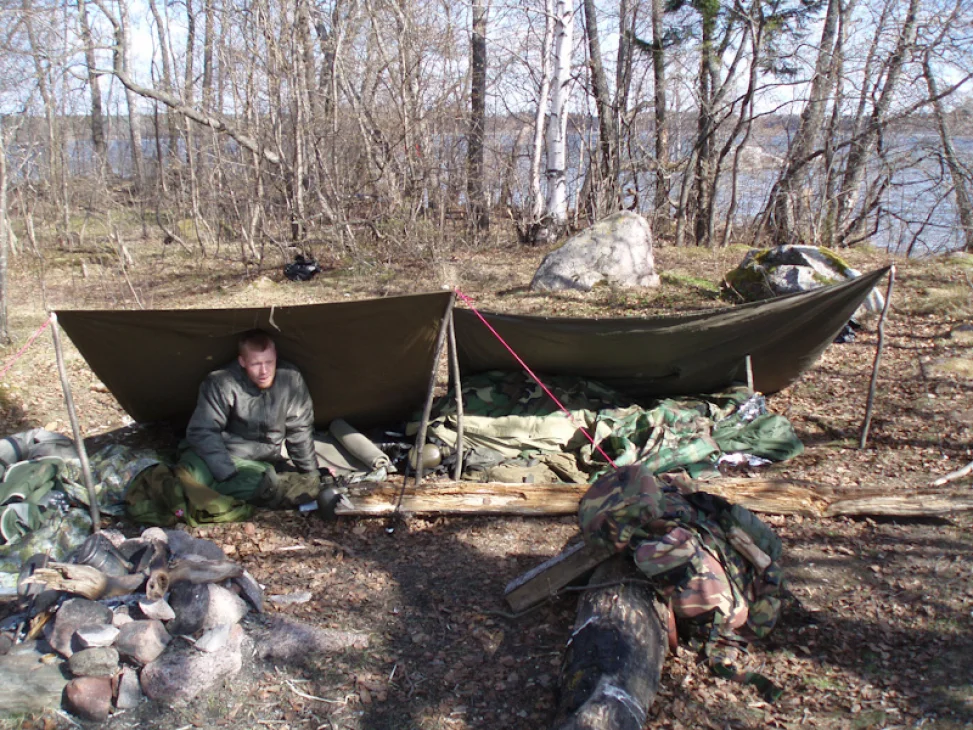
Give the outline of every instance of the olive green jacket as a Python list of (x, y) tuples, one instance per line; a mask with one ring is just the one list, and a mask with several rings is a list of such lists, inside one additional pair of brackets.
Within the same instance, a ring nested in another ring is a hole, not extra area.
[(232, 458), (269, 462), (281, 460), (281, 446), (286, 443), (288, 455), (300, 472), (311, 473), (317, 470), (312, 434), (314, 417), (313, 406), (307, 386), (299, 370), (289, 363), (278, 361), (275, 379), (270, 389), (260, 390), (249, 378), (236, 360), (225, 367), (209, 374), (200, 387), (197, 405), (188, 425), (186, 436), (189, 445), (204, 461), (217, 481), (226, 481), (237, 473)]

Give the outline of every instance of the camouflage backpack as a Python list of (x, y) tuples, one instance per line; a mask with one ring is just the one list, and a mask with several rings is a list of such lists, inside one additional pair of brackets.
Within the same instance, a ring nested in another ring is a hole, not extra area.
[(625, 466), (598, 479), (583, 497), (579, 507), (579, 518), (585, 541), (613, 548), (618, 553), (629, 549), (638, 568), (652, 580), (660, 598), (668, 604), (681, 634), (701, 645), (716, 672), (756, 684), (772, 698), (780, 693), (769, 681), (759, 675), (738, 673), (732, 664), (731, 644), (766, 636), (773, 628), (779, 615), (782, 574), (776, 562), (782, 552), (779, 538), (749, 510), (705, 492), (682, 494), (674, 487), (662, 484), (645, 466)]

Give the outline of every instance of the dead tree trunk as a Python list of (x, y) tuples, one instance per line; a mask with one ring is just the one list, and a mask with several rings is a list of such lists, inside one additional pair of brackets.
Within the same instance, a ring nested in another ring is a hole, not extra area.
[(658, 602), (649, 586), (639, 579), (634, 564), (625, 556), (617, 556), (601, 564), (590, 581), (592, 588), (580, 599), (575, 628), (567, 647), (561, 678), (560, 697), (554, 727), (563, 730), (641, 730), (657, 693), (668, 644), (666, 625), (662, 617), (665, 610)]

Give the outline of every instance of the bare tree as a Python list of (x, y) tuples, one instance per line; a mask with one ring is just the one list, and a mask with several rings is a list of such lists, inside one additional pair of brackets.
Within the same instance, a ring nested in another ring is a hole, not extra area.
[(471, 82), (470, 103), (471, 107), (470, 128), (468, 138), (468, 192), (471, 213), (476, 230), (486, 230), (489, 225), (488, 206), (484, 181), (484, 141), (486, 118), (487, 47), (486, 38), (489, 8), (489, 3), (482, 0), (472, 0), (471, 67)]
[(967, 252), (973, 252), (973, 207), (967, 187), (966, 175), (957, 155), (936, 76), (932, 67), (932, 50), (937, 47), (947, 32), (957, 21), (963, 4), (957, 0), (952, 10), (943, 23), (939, 36), (925, 51), (922, 56), (922, 68), (929, 95), (933, 115), (941, 142), (943, 153), (951, 178), (964, 248)]
[(590, 186), (593, 199), (590, 205), (592, 217), (596, 219), (619, 208), (620, 202), (618, 187), (618, 130), (616, 122), (617, 116), (613, 104), (603, 63), (598, 25), (598, 18), (595, 0), (582, 0), (585, 24), (585, 33), (588, 44), (588, 61), (591, 77), (591, 92), (594, 98), (599, 125), (598, 164), (594, 165), (589, 173), (597, 171), (594, 182)]

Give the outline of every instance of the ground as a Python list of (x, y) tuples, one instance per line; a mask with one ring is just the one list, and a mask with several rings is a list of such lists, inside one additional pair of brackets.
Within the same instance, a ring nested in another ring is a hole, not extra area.
[[(566, 593), (521, 616), (512, 616), (502, 598), (505, 584), (559, 551), (579, 532), (572, 518), (342, 519), (329, 523), (308, 515), (264, 512), (249, 522), (193, 530), (217, 542), (276, 596), (310, 590), (310, 601), (268, 608), (271, 612), (325, 627), (368, 632), (370, 648), (308, 658), (299, 665), (252, 665), (229, 686), (182, 709), (150, 705), (112, 718), (109, 728), (269, 727), (380, 730), (551, 727), (563, 650), (574, 620), (578, 593)], [(784, 568), (802, 608), (792, 608), (769, 639), (752, 647), (751, 665), (785, 688), (780, 702), (768, 706), (752, 689), (715, 678), (686, 649), (666, 660), (660, 694), (647, 725), (654, 728), (973, 728), (973, 535), (969, 513), (924, 520), (766, 517), (785, 541)], [(225, 306), (326, 301), (458, 287), (484, 309), (552, 314), (636, 316), (720, 306), (715, 283), (743, 257), (744, 248), (712, 250), (660, 248), (655, 255), (663, 283), (659, 290), (597, 290), (588, 294), (531, 294), (526, 288), (545, 251), (515, 247), (419, 252), (414, 259), (351, 263), (317, 252), (329, 269), (311, 283), (286, 282), (277, 262), (261, 271), (132, 243), (133, 264), (123, 271), (107, 248), (56, 252), (42, 260), (24, 253), (12, 260), (9, 305), (14, 344), (0, 351), (0, 430), (7, 434), (40, 425), (69, 434), (48, 332), (21, 351), (51, 308)], [(957, 329), (973, 313), (973, 260), (941, 257), (919, 261), (899, 260), (867, 446), (858, 448), (878, 334), (874, 317), (853, 343), (833, 345), (798, 383), (768, 399), (771, 410), (789, 418), (807, 448), (802, 456), (771, 468), (768, 474), (805, 480), (820, 488), (880, 488), (891, 493), (918, 487), (973, 460), (973, 381), (968, 358), (972, 346)], [(130, 422), (73, 348), (65, 343), (73, 396), (85, 435), (108, 433)], [(31, 728), (67, 727), (64, 716), (49, 714), (10, 721), (7, 726)], [(857, 250), (842, 254), (861, 270), (888, 262), (886, 253)], [(968, 495), (970, 476), (952, 485)]]

